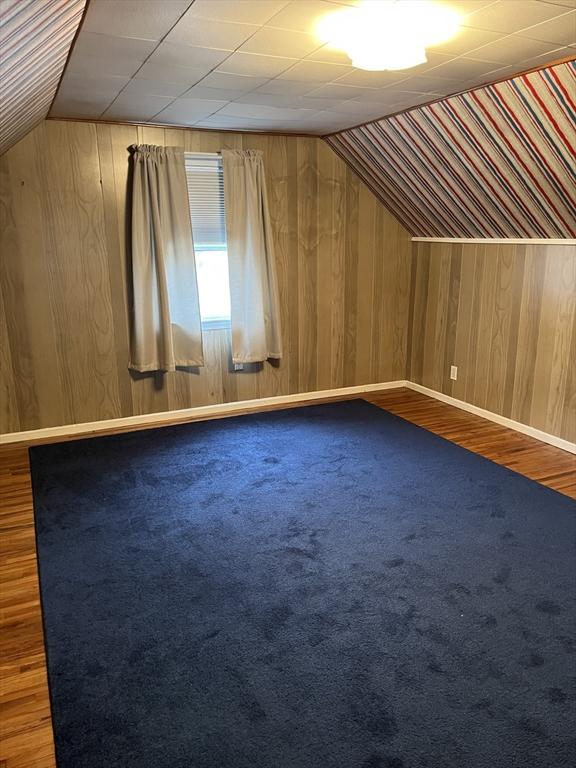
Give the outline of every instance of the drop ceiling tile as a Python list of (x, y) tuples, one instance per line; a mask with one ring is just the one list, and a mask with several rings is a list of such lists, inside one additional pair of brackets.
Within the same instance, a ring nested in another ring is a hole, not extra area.
[(366, 93), (369, 90), (366, 88), (353, 86), (344, 84), (339, 82), (335, 83), (330, 83), (325, 85), (321, 85), (308, 93), (310, 96), (316, 98), (323, 98), (332, 99), (337, 98), (343, 100), (357, 98)]
[(102, 102), (102, 103), (86, 101), (81, 99), (72, 99), (66, 98), (62, 99), (57, 95), (50, 111), (50, 117), (77, 117), (98, 119), (106, 108), (109, 102)]
[(321, 134), (335, 132), (349, 127), (362, 121), (356, 121), (349, 115), (340, 114), (328, 111), (318, 113), (314, 117), (301, 121), (301, 125), (305, 130)]
[(337, 106), (343, 102), (339, 99), (318, 98), (309, 96), (303, 96), (293, 100), (291, 104), (294, 108), (315, 110), (316, 111), (323, 111)]
[(460, 57), (437, 67), (429, 71), (430, 76), (446, 77), (461, 80), (463, 84), (470, 79), (478, 77), (496, 68), (500, 62), (493, 62), (481, 61), (465, 57)]
[(545, 54), (556, 47), (554, 44), (542, 42), (538, 40), (533, 40), (516, 35), (511, 35), (504, 38), (500, 42), (490, 44), (474, 51), (474, 55), (481, 59), (496, 61), (504, 66), (521, 62), (529, 58)]
[(387, 106), (390, 107), (397, 102), (391, 99), (387, 104), (376, 102), (372, 102), (349, 100), (341, 103), (335, 106), (329, 107), (329, 111), (338, 114), (352, 115), (352, 118), (357, 117), (358, 121), (362, 120), (364, 115), (374, 115), (378, 118), (384, 114)]
[(118, 55), (99, 56), (85, 55), (78, 54), (74, 51), (70, 57), (65, 71), (73, 74), (93, 76), (119, 76), (130, 77), (134, 75), (143, 62), (137, 57)]
[(538, 25), (521, 30), (519, 36), (555, 44), (559, 46), (576, 45), (576, 10)]
[[(370, 71), (355, 69), (348, 74), (336, 80), (338, 85), (349, 85), (353, 86), (378, 88), (393, 84), (401, 81), (407, 77), (406, 71)], [(416, 67), (409, 71), (415, 72), (420, 68)]]
[(68, 101), (91, 103), (107, 106), (118, 96), (122, 89), (119, 87), (106, 86), (95, 82), (94, 87), (86, 88), (85, 83), (82, 86), (70, 85), (63, 83), (59, 89), (57, 97), (59, 103), (63, 105)]
[(305, 81), (295, 81), (284, 79), (271, 79), (258, 88), (258, 92), (274, 95), (291, 95), (295, 97), (307, 94), (314, 88), (316, 84)]
[(195, 0), (189, 11), (190, 16), (223, 21), (262, 25), (287, 5), (288, 0), (241, 0)]
[(141, 120), (145, 121), (150, 119), (173, 101), (171, 98), (148, 95), (144, 96), (140, 94), (128, 94), (122, 93), (107, 109), (102, 116), (105, 119), (119, 119), (132, 120), (136, 121)]
[(129, 37), (121, 37), (110, 34), (104, 34), (82, 31), (74, 45), (74, 55), (85, 56), (127, 57), (133, 60), (142, 62), (150, 55), (157, 45), (156, 41)]
[(132, 78), (128, 83), (124, 89), (124, 93), (131, 94), (138, 94), (155, 96), (176, 98), (188, 90), (188, 86), (184, 83), (171, 82), (152, 80), (144, 78)]
[(304, 60), (297, 63), (278, 77), (280, 79), (295, 80), (312, 82), (325, 83), (335, 80), (355, 70), (350, 66)]
[(223, 62), (229, 57), (231, 52), (226, 50), (203, 47), (190, 46), (163, 41), (156, 49), (150, 57), (149, 62), (186, 67), (205, 68), (210, 70), (216, 67)]
[(563, 47), (551, 50), (544, 55), (533, 57), (522, 62), (516, 66), (516, 73), (529, 69), (543, 67), (553, 62), (557, 62), (568, 57), (574, 58), (576, 52), (576, 48), (570, 47)]
[(547, 0), (545, 1), (559, 6), (571, 8), (572, 9), (576, 9), (576, 0)]
[(249, 118), (231, 117), (223, 115), (219, 112), (193, 123), (198, 127), (204, 127), (213, 129), (236, 130), (248, 130), (265, 131), (270, 130), (270, 121), (262, 120), (257, 120)]
[(325, 45), (313, 52), (306, 57), (306, 61), (317, 61), (327, 63), (332, 63), (350, 65), (351, 61), (350, 57), (345, 52), (327, 45)]
[[(457, 78), (444, 78), (439, 76), (435, 76), (435, 70), (431, 70), (430, 74), (418, 75), (412, 77), (408, 77), (397, 84), (389, 87), (392, 91), (395, 88), (402, 88), (406, 90), (426, 92), (437, 92), (445, 94), (458, 92), (462, 90), (463, 84), (462, 80)], [(388, 91), (388, 88), (383, 89)]]
[(535, 0), (498, 0), (497, 2), (478, 11), (467, 18), (466, 25), (475, 28), (504, 33), (513, 33), (525, 28), (545, 21), (566, 12), (562, 7)]
[(145, 79), (168, 82), (178, 83), (182, 83), (190, 88), (209, 73), (209, 68), (182, 67), (175, 65), (170, 65), (151, 61), (147, 61), (138, 71), (135, 77), (139, 79)]
[(166, 42), (198, 46), (207, 46), (217, 48), (234, 50), (251, 37), (260, 27), (254, 24), (244, 24), (212, 19), (207, 19), (196, 16), (191, 13), (194, 7), (192, 6), (165, 38)]
[(442, 44), (430, 47), (430, 50), (442, 53), (447, 53), (455, 56), (465, 54), (483, 45), (497, 41), (502, 37), (501, 33), (467, 27), (462, 27), (458, 34), (452, 39)]
[(206, 100), (215, 100), (220, 101), (225, 100), (232, 101), (253, 91), (249, 88), (244, 92), (232, 89), (222, 89), (203, 86), (202, 81), (190, 89), (181, 94), (180, 98), (190, 98)]
[(339, 5), (323, 0), (292, 0), (286, 6), (267, 22), (267, 26), (295, 31), (306, 32), (310, 34), (314, 34), (317, 23), (324, 16), (339, 10)]
[(186, 125), (190, 125), (197, 121), (205, 118), (212, 114), (225, 105), (226, 101), (221, 102), (210, 100), (178, 99), (155, 116), (155, 121), (162, 123), (168, 123)]
[(81, 31), (108, 34), (113, 30), (118, 36), (155, 40), (160, 40), (166, 34), (188, 7), (190, 0), (164, 0), (160, 2), (143, 2), (139, 0), (90, 0)]
[(308, 115), (310, 115), (316, 110), (310, 110), (283, 108), (264, 105), (246, 104), (235, 102), (225, 105), (219, 112), (219, 114), (235, 117), (266, 120), (297, 120)]
[(233, 102), (240, 104), (250, 104), (289, 108), (296, 105), (297, 98), (291, 95), (265, 94), (255, 90), (240, 96), (236, 95)]
[(87, 94), (94, 90), (102, 90), (119, 92), (130, 82), (130, 78), (121, 76), (100, 76), (95, 73), (88, 75), (77, 74), (66, 71), (62, 79), (61, 88), (76, 88), (81, 89)]
[(496, 2), (496, 0), (435, 0), (439, 5), (448, 7), (459, 12), (464, 17)]
[(280, 74), (297, 62), (295, 58), (276, 57), (249, 53), (235, 52), (218, 68), (218, 72), (250, 76), (272, 78)]
[(245, 52), (297, 58), (302, 58), (318, 48), (319, 44), (316, 37), (303, 33), (266, 27), (262, 27), (246, 42), (242, 46), (240, 50)]
[(200, 81), (202, 86), (207, 87), (226, 90), (235, 90), (241, 93), (255, 89), (268, 83), (269, 79), (264, 77), (262, 78), (233, 74), (218, 72), (215, 71), (210, 73)]

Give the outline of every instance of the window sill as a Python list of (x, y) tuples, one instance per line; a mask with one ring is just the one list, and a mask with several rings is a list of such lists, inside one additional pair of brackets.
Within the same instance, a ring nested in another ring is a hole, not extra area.
[(231, 328), (231, 324), (230, 320), (222, 319), (215, 320), (202, 320), (201, 326), (203, 331), (207, 331), (229, 329)]

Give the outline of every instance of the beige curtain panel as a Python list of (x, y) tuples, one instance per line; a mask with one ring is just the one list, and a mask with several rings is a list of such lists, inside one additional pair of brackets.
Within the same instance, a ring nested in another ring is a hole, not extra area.
[(139, 371), (173, 371), (178, 367), (203, 366), (201, 321), (183, 149), (143, 145), (132, 148), (133, 155), (131, 255), (132, 259), (133, 306), (130, 368)]
[(279, 301), (272, 236), (265, 181), (262, 152), (255, 150), (223, 150), (222, 154), (231, 304), (232, 359), (235, 364), (261, 362), (271, 358), (281, 358), (282, 354)]

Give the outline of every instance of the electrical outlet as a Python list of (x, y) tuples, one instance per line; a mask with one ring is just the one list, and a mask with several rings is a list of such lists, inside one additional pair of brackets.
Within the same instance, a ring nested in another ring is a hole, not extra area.
[(457, 370), (458, 372), (457, 366), (451, 365), (450, 370), (450, 379), (453, 380), (457, 380)]

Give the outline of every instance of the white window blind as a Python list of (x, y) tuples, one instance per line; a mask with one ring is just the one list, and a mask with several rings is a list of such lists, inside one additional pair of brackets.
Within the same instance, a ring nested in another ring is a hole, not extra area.
[(195, 253), (201, 316), (204, 329), (230, 326), (230, 305), (224, 198), (224, 191), (222, 161), (220, 154), (203, 154), (185, 153), (186, 174)]
[(223, 174), (221, 157), (217, 154), (201, 154), (185, 153), (185, 161), (190, 210), (195, 246), (200, 249), (207, 246), (213, 246), (225, 247), (226, 242)]

